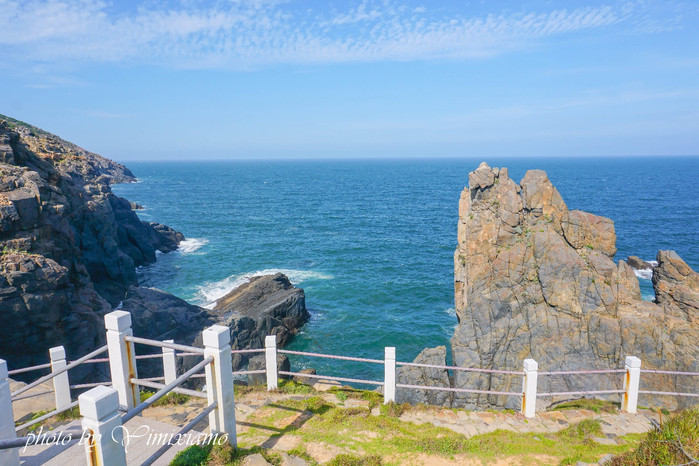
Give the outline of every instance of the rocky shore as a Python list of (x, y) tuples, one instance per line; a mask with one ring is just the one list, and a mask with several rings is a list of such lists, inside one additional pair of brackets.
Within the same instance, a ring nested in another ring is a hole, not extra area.
[[(195, 343), (203, 328), (214, 323), (230, 325), (234, 344), (241, 348), (258, 347), (266, 332), (278, 335), (280, 345), (286, 343), (308, 317), (302, 290), (294, 288), (283, 275), (256, 278), (215, 310), (200, 308), (162, 291), (138, 286), (135, 267), (156, 261), (156, 251), (167, 253), (176, 250), (184, 235), (165, 225), (141, 221), (133, 210), (141, 207), (113, 194), (109, 185), (136, 181), (134, 175), (124, 166), (88, 151), (31, 125), (0, 115), (0, 319), (0, 357), (9, 361), (12, 369), (46, 362), (49, 348), (62, 344), (71, 360), (105, 344), (103, 316), (117, 307), (132, 312), (135, 334), (149, 338), (170, 339), (187, 344)], [(93, 367), (77, 367), (70, 377), (76, 381), (100, 378)]]
[[(543, 170), (530, 170), (519, 184), (509, 178), (507, 169), (492, 168), (484, 163), (469, 175), (469, 185), (462, 193), (459, 205), (458, 246), (455, 252), (455, 306), (459, 323), (451, 340), (453, 364), (464, 367), (520, 370), (523, 359), (534, 358), (542, 371), (623, 368), (625, 356), (634, 355), (642, 360), (643, 368), (699, 372), (699, 276), (673, 251), (659, 251), (652, 276), (656, 302), (643, 301), (633, 269), (624, 260), (614, 263), (616, 237), (613, 220), (577, 210), (570, 210)], [(521, 391), (521, 377), (495, 374), (417, 370), (400, 370), (398, 379), (408, 384), (418, 380), (434, 385), (514, 392)], [(398, 392), (399, 401), (432, 402), (454, 407), (499, 406), (518, 409), (519, 399), (504, 396), (458, 393), (436, 399), (434, 394), (424, 391)], [(539, 377), (538, 392), (614, 389), (622, 388), (619, 374), (598, 375)], [(642, 389), (678, 392), (696, 392), (696, 381), (687, 376), (643, 375)], [(693, 398), (641, 396), (639, 404), (674, 409), (693, 405)], [(419, 362), (444, 365), (446, 350), (441, 347), (424, 351), (418, 357)], [(556, 400), (542, 397), (538, 402), (542, 407)]]

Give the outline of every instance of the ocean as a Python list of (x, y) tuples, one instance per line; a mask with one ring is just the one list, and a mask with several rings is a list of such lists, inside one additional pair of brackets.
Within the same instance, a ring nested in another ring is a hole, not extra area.
[[(159, 254), (157, 263), (138, 269), (140, 285), (160, 288), (198, 305), (208, 306), (250, 276), (281, 271), (305, 291), (311, 318), (288, 348), (303, 351), (382, 359), (384, 346), (396, 346), (398, 361), (411, 361), (425, 347), (447, 345), (457, 323), (453, 304), (453, 264), (460, 193), (468, 183), (468, 173), (476, 168), (482, 159), (350, 160), (126, 162), (140, 182), (113, 186), (113, 192), (146, 207), (137, 213), (144, 220), (162, 222), (182, 232), (188, 238), (175, 253)], [(652, 261), (659, 249), (674, 249), (693, 269), (698, 270), (697, 232), (699, 228), (699, 157), (539, 158), (486, 159), (491, 166), (508, 167), (511, 178), (519, 182), (527, 169), (544, 169), (569, 207), (613, 218), (617, 235), (617, 261), (633, 254)], [(382, 380), (383, 366), (292, 356), (292, 371), (314, 366), (321, 374)], [(649, 274), (638, 273), (644, 299), (654, 299)]]

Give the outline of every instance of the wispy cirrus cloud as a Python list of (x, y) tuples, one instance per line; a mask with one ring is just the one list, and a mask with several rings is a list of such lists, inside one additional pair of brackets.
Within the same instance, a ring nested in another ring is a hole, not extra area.
[(299, 7), (293, 2), (239, 0), (235, 2), (217, 2), (207, 7), (187, 0), (175, 5), (140, 7), (132, 11), (120, 11), (102, 0), (0, 0), (0, 45), (4, 50), (0, 55), (12, 55), (13, 59), (43, 62), (121, 62), (146, 63), (185, 68), (213, 68), (238, 69), (279, 64), (396, 61), (435, 59), (465, 59), (495, 56), (553, 37), (610, 27), (633, 19), (633, 8), (604, 5), (546, 11), (508, 12), (470, 16), (464, 12), (445, 12), (421, 5), (410, 7), (386, 1), (363, 0), (341, 11), (324, 11)]

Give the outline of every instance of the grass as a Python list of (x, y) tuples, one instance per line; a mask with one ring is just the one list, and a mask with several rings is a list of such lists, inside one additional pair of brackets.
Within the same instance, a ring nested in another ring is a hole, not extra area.
[[(618, 455), (614, 465), (681, 464), (691, 460), (682, 454), (682, 448), (695, 458), (699, 455), (699, 408), (688, 411), (664, 424), (662, 429), (648, 435), (632, 434), (617, 438), (619, 445), (605, 445), (595, 442), (595, 438), (604, 436), (600, 422), (593, 419), (586, 419), (555, 433), (519, 433), (508, 430), (499, 430), (485, 434), (468, 437), (428, 422), (421, 424), (403, 421), (399, 417), (407, 410), (418, 410), (424, 407), (394, 404), (383, 405), (378, 393), (343, 387), (330, 389), (329, 394), (313, 392), (309, 396), (278, 400), (257, 410), (246, 419), (249, 427), (238, 435), (239, 449), (235, 451), (218, 447), (208, 447), (180, 455), (191, 455), (190, 461), (172, 464), (238, 464), (246, 456), (260, 452), (271, 464), (280, 464), (275, 452), (259, 447), (268, 440), (291, 434), (299, 444), (287, 453), (303, 458), (311, 465), (317, 464), (308, 452), (316, 454), (319, 448), (332, 448), (335, 455), (328, 464), (339, 465), (360, 465), (401, 464), (424, 454), (438, 462), (442, 459), (479, 461), (485, 464), (505, 459), (523, 464), (538, 464), (542, 461), (554, 461), (564, 465), (597, 461), (606, 454)], [(616, 413), (618, 406), (611, 402), (582, 399), (559, 404), (554, 410), (584, 409), (598, 413)], [(295, 383), (279, 389), (297, 393), (305, 389)], [(352, 399), (367, 401), (360, 406), (345, 407), (345, 402)], [(205, 462), (197, 463), (199, 456), (203, 450), (207, 454)], [(372, 407), (380, 406), (379, 414), (372, 414)]]
[(582, 398), (580, 399), (563, 402), (558, 404), (550, 409), (553, 411), (558, 411), (575, 409), (576, 410), (583, 409), (591, 411), (595, 413), (608, 413), (613, 414), (617, 413), (621, 403), (603, 400)]
[[(169, 392), (164, 396), (151, 405), (155, 407), (162, 406), (168, 406), (181, 405), (185, 404), (190, 400), (190, 396), (188, 395), (173, 392)], [(140, 396), (141, 402), (144, 402), (155, 394), (155, 392), (149, 390), (141, 389)]]
[[(78, 406), (72, 408), (57, 414), (46, 419), (27, 428), (27, 433), (33, 433), (41, 427), (47, 427), (49, 429), (58, 424), (81, 418)], [(41, 410), (32, 414), (31, 421), (51, 412), (47, 410)], [(15, 427), (27, 423), (27, 420), (15, 422)]]
[(644, 435), (639, 444), (634, 450), (615, 458), (610, 464), (614, 466), (656, 465), (665, 464), (689, 464), (693, 461), (699, 460), (699, 407), (695, 407), (681, 412), (660, 425), (660, 426)]

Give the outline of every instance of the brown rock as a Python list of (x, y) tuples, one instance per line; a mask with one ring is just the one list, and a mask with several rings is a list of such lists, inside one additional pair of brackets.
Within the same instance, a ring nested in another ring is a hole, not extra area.
[[(560, 195), (542, 170), (528, 171), (520, 184), (510, 180), (506, 169), (491, 168), (485, 162), (469, 175), (470, 186), (462, 192), (459, 208), (458, 246), (455, 252), (455, 304), (459, 324), (451, 341), (454, 364), (465, 367), (521, 370), (522, 359), (533, 357), (543, 371), (560, 370), (621, 368), (627, 355), (640, 356), (644, 367), (699, 372), (699, 331), (691, 326), (697, 315), (697, 275), (673, 253), (660, 252), (654, 280), (659, 304), (641, 301), (639, 285), (632, 268), (622, 261), (617, 265), (611, 260), (616, 251), (614, 225), (610, 219), (579, 211), (569, 211)], [(622, 380), (619, 375), (540, 377), (539, 392), (584, 390), (620, 387)], [(521, 378), (502, 375), (455, 371), (453, 383), (455, 387), (517, 392), (521, 390)], [(495, 405), (519, 408), (520, 399), (515, 397), (458, 393), (454, 395), (453, 406)], [(682, 377), (644, 377), (643, 385), (651, 390), (683, 391), (690, 382)], [(641, 403), (674, 407), (687, 405), (691, 400), (665, 397), (646, 400), (642, 398)], [(540, 407), (551, 400), (541, 399)]]

